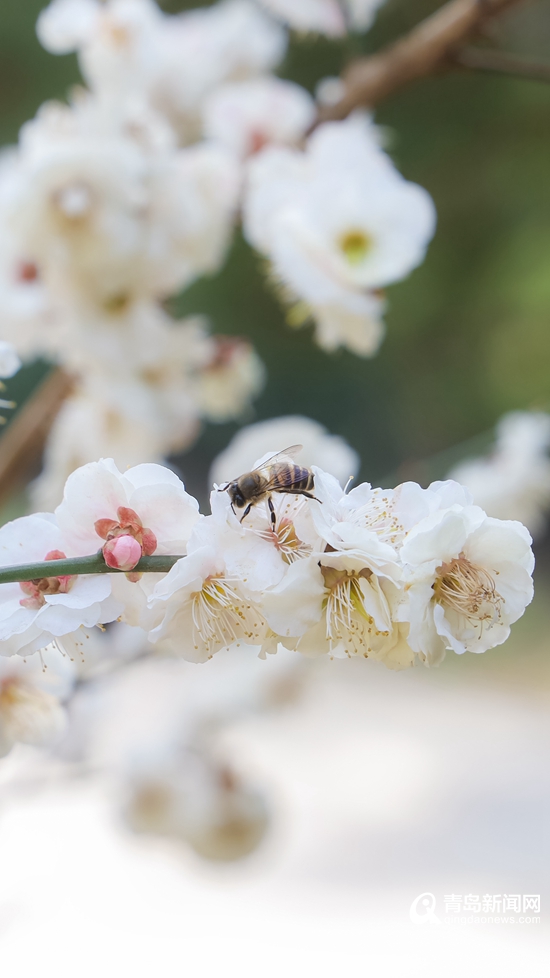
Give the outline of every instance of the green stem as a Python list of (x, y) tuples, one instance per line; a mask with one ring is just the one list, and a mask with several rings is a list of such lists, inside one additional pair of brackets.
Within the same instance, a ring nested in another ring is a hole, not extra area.
[[(47, 577), (52, 577), (114, 573), (124, 573), (106, 565), (102, 553), (100, 552), (94, 555), (38, 562), (4, 567), (0, 567), (0, 584), (36, 580)], [(132, 572), (149, 573), (167, 573), (182, 555), (158, 555), (142, 557)]]

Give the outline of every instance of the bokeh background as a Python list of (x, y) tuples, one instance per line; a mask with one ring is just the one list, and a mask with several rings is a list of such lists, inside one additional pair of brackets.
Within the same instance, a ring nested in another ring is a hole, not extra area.
[[(394, 676), (369, 663), (337, 663), (317, 671), (306, 705), (275, 720), (251, 721), (231, 734), (253, 767), (262, 768), (283, 813), (278, 835), (247, 869), (209, 870), (192, 861), (172, 863), (163, 844), (128, 841), (99, 804), (81, 795), (18, 796), (5, 809), (0, 927), (14, 975), (29, 975), (43, 948), (54, 962), (60, 913), (72, 937), (59, 959), (62, 975), (79, 940), (114, 947), (106, 974), (149, 974), (156, 955), (161, 975), (181, 975), (186, 963), (182, 934), (187, 936), (192, 975), (211, 975), (225, 960), (219, 941), (248, 972), (297, 974), (312, 961), (321, 975), (342, 964), (353, 974), (421, 974), (470, 972), (475, 975), (544, 974), (542, 931), (458, 930), (445, 938), (410, 930), (408, 903), (424, 889), (436, 892), (543, 892), (547, 881), (549, 788), (544, 744), (548, 737), (550, 548), (544, 539), (537, 547), (536, 600), (505, 646), (480, 656), (448, 657), (437, 672)], [(377, 357), (364, 361), (344, 351), (329, 357), (314, 345), (308, 330), (292, 331), (261, 273), (258, 257), (238, 238), (222, 274), (198, 282), (171, 303), (177, 314), (207, 313), (218, 332), (248, 336), (268, 366), (268, 382), (248, 421), (295, 413), (311, 416), (347, 439), (362, 457), (361, 477), (374, 483), (439, 478), (461, 457), (490, 443), (492, 425), (508, 409), (550, 408), (550, 223), (547, 210), (550, 149), (550, 86), (537, 82), (459, 70), (418, 84), (381, 104), (375, 119), (387, 130), (387, 144), (403, 175), (427, 188), (437, 204), (438, 229), (423, 266), (390, 290), (386, 338)], [(0, 145), (14, 142), (21, 124), (48, 98), (62, 98), (79, 77), (75, 57), (52, 57), (40, 48), (33, 28), (43, 0), (0, 0)], [(344, 42), (294, 40), (280, 74), (313, 89), (319, 77), (338, 74), (348, 57), (381, 46), (441, 4), (433, 0), (388, 0), (369, 35)], [(549, 59), (550, 3), (532, 1), (502, 20), (494, 37), (503, 48), (537, 59)], [(177, 461), (190, 491), (203, 496), (209, 464), (238, 428), (235, 424), (207, 425), (195, 448)], [(10, 382), (9, 392), (21, 405), (47, 366), (36, 364)], [(129, 897), (128, 881), (156, 892), (156, 901)], [(198, 965), (210, 921), (218, 924), (217, 938)], [(36, 950), (21, 950), (30, 913)], [(160, 6), (171, 12), (198, 5), (165, 0)], [(94, 950), (80, 975), (102, 963)], [(323, 715), (333, 738), (320, 735)], [(82, 878), (89, 880), (94, 899), (86, 897)], [(79, 913), (68, 896), (77, 887)], [(117, 937), (110, 912), (122, 920)], [(235, 902), (228, 926), (227, 900)]]

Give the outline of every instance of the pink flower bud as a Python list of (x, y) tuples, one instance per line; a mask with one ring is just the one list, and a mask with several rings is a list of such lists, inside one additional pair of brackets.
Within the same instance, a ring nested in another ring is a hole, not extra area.
[(125, 571), (130, 571), (136, 566), (142, 555), (142, 549), (136, 538), (128, 534), (124, 534), (111, 539), (103, 546), (103, 553), (106, 564), (110, 567)]

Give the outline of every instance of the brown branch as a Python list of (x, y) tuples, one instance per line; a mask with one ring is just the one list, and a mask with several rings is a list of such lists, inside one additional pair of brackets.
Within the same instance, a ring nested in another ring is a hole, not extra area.
[(72, 389), (73, 380), (62, 368), (54, 368), (21, 408), (0, 438), (0, 504), (4, 502), (11, 494), (38, 473), (42, 452), (52, 424), (63, 402)]
[(453, 56), (458, 48), (481, 29), (488, 20), (500, 14), (519, 0), (451, 0), (432, 15), (419, 24), (407, 35), (378, 53), (352, 62), (343, 74), (345, 93), (336, 104), (319, 108), (318, 122), (334, 119), (343, 119), (354, 109), (361, 106), (373, 107), (387, 97), (412, 82), (453, 66)]
[(546, 82), (550, 82), (550, 63), (535, 62), (504, 52), (487, 48), (475, 47), (466, 47), (461, 49), (454, 55), (452, 60), (456, 65), (470, 69), (502, 74), (522, 78)]

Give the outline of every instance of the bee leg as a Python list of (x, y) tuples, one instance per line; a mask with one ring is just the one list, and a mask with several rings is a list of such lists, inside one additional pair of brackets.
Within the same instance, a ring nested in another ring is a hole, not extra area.
[(318, 500), (314, 495), (306, 491), (302, 490), (298, 494), (305, 496), (310, 499), (317, 501), (321, 503), (322, 501)]
[(267, 500), (271, 518), (272, 528), (274, 531), (276, 527), (276, 515), (271, 496), (268, 496)]
[(307, 491), (303, 490), (299, 490), (292, 488), (288, 489), (278, 489), (277, 491), (281, 493), (306, 496), (308, 498), (322, 503), (323, 502)]
[(249, 513), (252, 507), (252, 503), (250, 503), (246, 508), (240, 521), (242, 524), (242, 522)]

